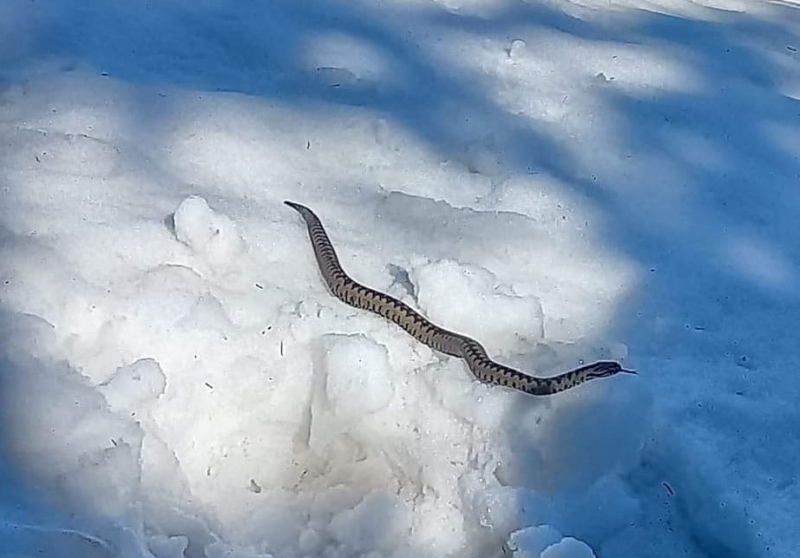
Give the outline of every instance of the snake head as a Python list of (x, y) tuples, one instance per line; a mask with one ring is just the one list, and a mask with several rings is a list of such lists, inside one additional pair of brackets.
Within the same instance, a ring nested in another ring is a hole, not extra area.
[(587, 366), (582, 369), (586, 372), (587, 379), (607, 377), (620, 373), (636, 374), (636, 371), (624, 369), (619, 363), (612, 361), (600, 361)]

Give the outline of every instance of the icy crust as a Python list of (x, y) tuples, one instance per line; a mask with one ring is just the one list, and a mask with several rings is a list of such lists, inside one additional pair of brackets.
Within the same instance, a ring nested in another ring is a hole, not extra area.
[[(157, 558), (256, 556), (479, 556), (502, 549), (507, 535), (531, 522), (553, 521), (569, 532), (577, 526), (538, 491), (560, 484), (588, 487), (610, 482), (632, 465), (647, 429), (638, 417), (647, 417), (647, 404), (636, 403), (636, 382), (616, 382), (612, 398), (606, 384), (574, 391), (556, 400), (541, 400), (476, 383), (460, 360), (439, 356), (390, 323), (372, 314), (348, 308), (329, 295), (311, 267), (297, 274), (314, 283), (253, 288), (264, 314), (257, 324), (238, 306), (246, 300), (236, 292), (242, 282), (226, 283), (227, 272), (248, 257), (248, 246), (233, 220), (195, 195), (178, 204), (171, 223), (178, 264), (167, 261), (136, 273), (109, 292), (84, 283), (73, 297), (48, 311), (59, 325), (14, 314), (6, 318), (3, 419), (10, 431), (26, 433), (9, 440), (19, 461), (67, 512), (80, 513), (100, 541), (99, 557), (107, 546), (132, 557), (148, 552)], [(544, 345), (542, 305), (534, 295), (520, 296), (485, 269), (451, 260), (420, 263), (408, 271), (408, 286), (389, 289), (443, 324), (456, 323), (491, 346), (517, 350)], [(541, 549), (541, 556), (590, 557), (589, 548), (565, 537)], [(625, 492), (603, 489), (597, 497), (606, 506), (628, 506)], [(589, 535), (616, 530), (629, 515), (604, 517)], [(515, 534), (516, 556), (538, 556), (537, 545)], [(296, 266), (314, 266), (306, 238), (303, 242)], [(88, 535), (63, 543), (73, 549), (89, 544)], [(304, 231), (288, 214), (284, 225)], [(41, 348), (40, 354), (26, 355), (28, 345)], [(526, 517), (525, 505), (538, 510)], [(517, 335), (503, 337), (504, 327)]]

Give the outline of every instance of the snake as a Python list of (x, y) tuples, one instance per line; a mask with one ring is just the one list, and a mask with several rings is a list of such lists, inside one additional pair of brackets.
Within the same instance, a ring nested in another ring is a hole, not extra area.
[(566, 391), (592, 379), (607, 377), (620, 373), (637, 374), (632, 370), (625, 369), (616, 361), (599, 361), (550, 377), (537, 377), (504, 365), (489, 358), (486, 350), (477, 340), (443, 328), (433, 323), (403, 302), (391, 296), (358, 283), (344, 271), (331, 241), (319, 217), (310, 208), (298, 203), (286, 201), (284, 203), (298, 212), (305, 222), (316, 260), (323, 279), (334, 296), (349, 306), (374, 313), (396, 324), (417, 340), (434, 350), (463, 360), (475, 378), (484, 383), (502, 386), (535, 396), (544, 396)]

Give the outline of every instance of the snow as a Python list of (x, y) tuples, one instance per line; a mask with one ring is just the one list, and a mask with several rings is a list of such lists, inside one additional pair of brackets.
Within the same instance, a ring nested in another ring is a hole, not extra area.
[(514, 556), (518, 558), (529, 558), (533, 557), (552, 558), (595, 558), (595, 555), (587, 544), (572, 537), (563, 537), (556, 530), (549, 526), (545, 526), (531, 527), (512, 533), (509, 540), (509, 546), (514, 549)]
[(236, 229), (235, 223), (228, 216), (212, 211), (205, 199), (195, 196), (190, 196), (181, 203), (173, 217), (175, 233), (178, 240), (188, 245), (195, 254), (202, 257), (211, 267), (223, 267), (233, 263), (240, 254), (243, 242)]
[(327, 372), (325, 380), (325, 398), (331, 405), (333, 413), (339, 417), (356, 419), (366, 414), (378, 412), (389, 404), (393, 397), (393, 392), (391, 379), (393, 374), (385, 347), (361, 335), (344, 337), (337, 336), (325, 344), (325, 363), (324, 368)]
[[(796, 225), (800, 171), (800, 8), (797, 3), (753, 0), (426, 0), (295, 2), (5, 0), (0, 5), (0, 557), (179, 558), (386, 558), (795, 557), (800, 506), (796, 319), (800, 312), (800, 234)], [(308, 204), (324, 222), (346, 271), (359, 281), (400, 299), (442, 326), (477, 338), (497, 361), (544, 376), (597, 359), (616, 359), (639, 373), (593, 381), (552, 397), (536, 398), (474, 381), (463, 361), (436, 353), (379, 316), (346, 306), (326, 291), (303, 222), (283, 201)]]
[[(533, 294), (525, 297), (517, 296), (511, 285), (501, 285), (490, 270), (472, 265), (464, 265), (452, 260), (441, 260), (410, 269), (410, 278), (419, 291), (417, 301), (428, 317), (438, 323), (462, 324), (463, 328), (472, 332), (490, 347), (502, 347), (504, 342), (508, 343), (509, 336), (516, 336), (528, 343), (539, 342), (544, 336), (543, 314), (540, 301)], [(502, 324), (492, 318), (498, 314), (504, 316)]]

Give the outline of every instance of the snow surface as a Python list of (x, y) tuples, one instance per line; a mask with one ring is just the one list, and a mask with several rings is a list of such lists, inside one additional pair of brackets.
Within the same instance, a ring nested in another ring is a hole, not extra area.
[[(800, 546), (800, 425), (797, 318), (800, 314), (800, 5), (790, 0), (521, 0), (200, 1), (2, 0), (0, 15), (0, 557), (163, 558), (390, 558), (793, 557)], [(302, 222), (284, 199), (305, 203), (320, 215), (349, 274), (412, 305), (445, 327), (476, 337), (500, 361), (545, 376), (601, 357), (621, 360), (640, 375), (597, 380), (556, 396), (538, 399), (474, 381), (462, 361), (437, 354), (378, 316), (346, 306), (325, 291)]]

